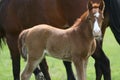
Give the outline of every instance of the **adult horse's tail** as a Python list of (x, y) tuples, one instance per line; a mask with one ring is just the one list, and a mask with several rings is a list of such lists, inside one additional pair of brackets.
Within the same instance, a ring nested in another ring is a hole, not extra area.
[(5, 42), (5, 33), (3, 28), (0, 24), (0, 47), (2, 47), (2, 42)]
[(1, 20), (3, 20), (3, 16), (5, 16), (5, 14), (3, 13), (5, 9), (4, 8), (4, 3), (6, 2), (3, 2), (7, 0), (0, 0), (0, 48), (2, 48), (2, 43), (4, 42), (5, 44), (5, 40), (6, 34), (4, 28), (3, 24), (2, 26), (3, 21)]
[(24, 59), (27, 60), (27, 50), (25, 42), (26, 36), (29, 31), (28, 29), (23, 31), (22, 31), (19, 36), (18, 41), (18, 45), (19, 51)]

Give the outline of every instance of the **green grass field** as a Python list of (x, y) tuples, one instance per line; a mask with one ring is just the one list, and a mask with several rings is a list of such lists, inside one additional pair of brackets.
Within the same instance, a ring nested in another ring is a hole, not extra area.
[[(119, 73), (120, 75), (120, 47), (116, 41), (114, 37), (109, 28), (108, 28), (106, 33), (105, 36), (103, 46), (104, 51), (110, 60), (111, 64), (111, 70), (112, 80), (120, 80)], [(12, 64), (10, 57), (9, 51), (7, 46), (5, 45), (4, 45), (2, 50), (0, 50), (0, 80), (13, 80), (12, 71), (12, 67), (11, 62)], [(47, 57), (47, 61), (49, 66), (49, 70), (52, 80), (67, 80), (66, 75), (65, 69), (61, 60), (56, 59), (49, 57)], [(90, 57), (88, 66), (87, 71), (87, 80), (95, 80), (95, 76), (94, 63), (94, 59)], [(21, 69), (22, 71), (25, 65), (25, 63), (23, 59), (21, 59)], [(34, 80), (34, 76), (32, 76), (31, 80)], [(75, 68), (74, 71), (75, 73)]]

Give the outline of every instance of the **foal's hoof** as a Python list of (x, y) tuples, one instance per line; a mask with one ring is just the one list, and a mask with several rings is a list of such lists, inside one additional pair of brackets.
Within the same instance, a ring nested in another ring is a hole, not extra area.
[(35, 76), (35, 79), (38, 80), (46, 80), (42, 72), (39, 73), (39, 74)]

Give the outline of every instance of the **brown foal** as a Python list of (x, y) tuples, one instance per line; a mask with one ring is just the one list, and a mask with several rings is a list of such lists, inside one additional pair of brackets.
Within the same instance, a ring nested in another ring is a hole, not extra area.
[(101, 32), (101, 28), (103, 17), (104, 3), (102, 0), (98, 5), (97, 3), (93, 3), (90, 1), (89, 0), (87, 7), (88, 5), (88, 10), (78, 19), (76, 21), (73, 25), (73, 26), (67, 29), (59, 29), (49, 25), (43, 24), (35, 26), (31, 28), (25, 30), (20, 33), (18, 41), (19, 50), (22, 55), (26, 60), (27, 58), (27, 63), (25, 68), (21, 75), (21, 80), (29, 80), (31, 75), (33, 71), (38, 65), (42, 60), (46, 54), (52, 57), (53, 57), (67, 61), (72, 61), (74, 64), (76, 68), (77, 76), (78, 80), (86, 80), (86, 69), (89, 56), (92, 55), (95, 50), (96, 46), (96, 43), (95, 38), (101, 38), (102, 33)]

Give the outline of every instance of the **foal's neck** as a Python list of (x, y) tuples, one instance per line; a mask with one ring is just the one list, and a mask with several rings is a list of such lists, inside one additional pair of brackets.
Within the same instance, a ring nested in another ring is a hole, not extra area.
[(77, 19), (77, 20), (73, 26), (71, 27), (75, 28), (75, 32), (79, 33), (81, 37), (82, 35), (84, 39), (85, 38), (89, 39), (87, 38), (92, 39), (94, 38), (92, 34), (91, 24), (90, 23), (87, 17), (88, 13), (88, 11), (84, 13), (81, 17), (82, 18)]

